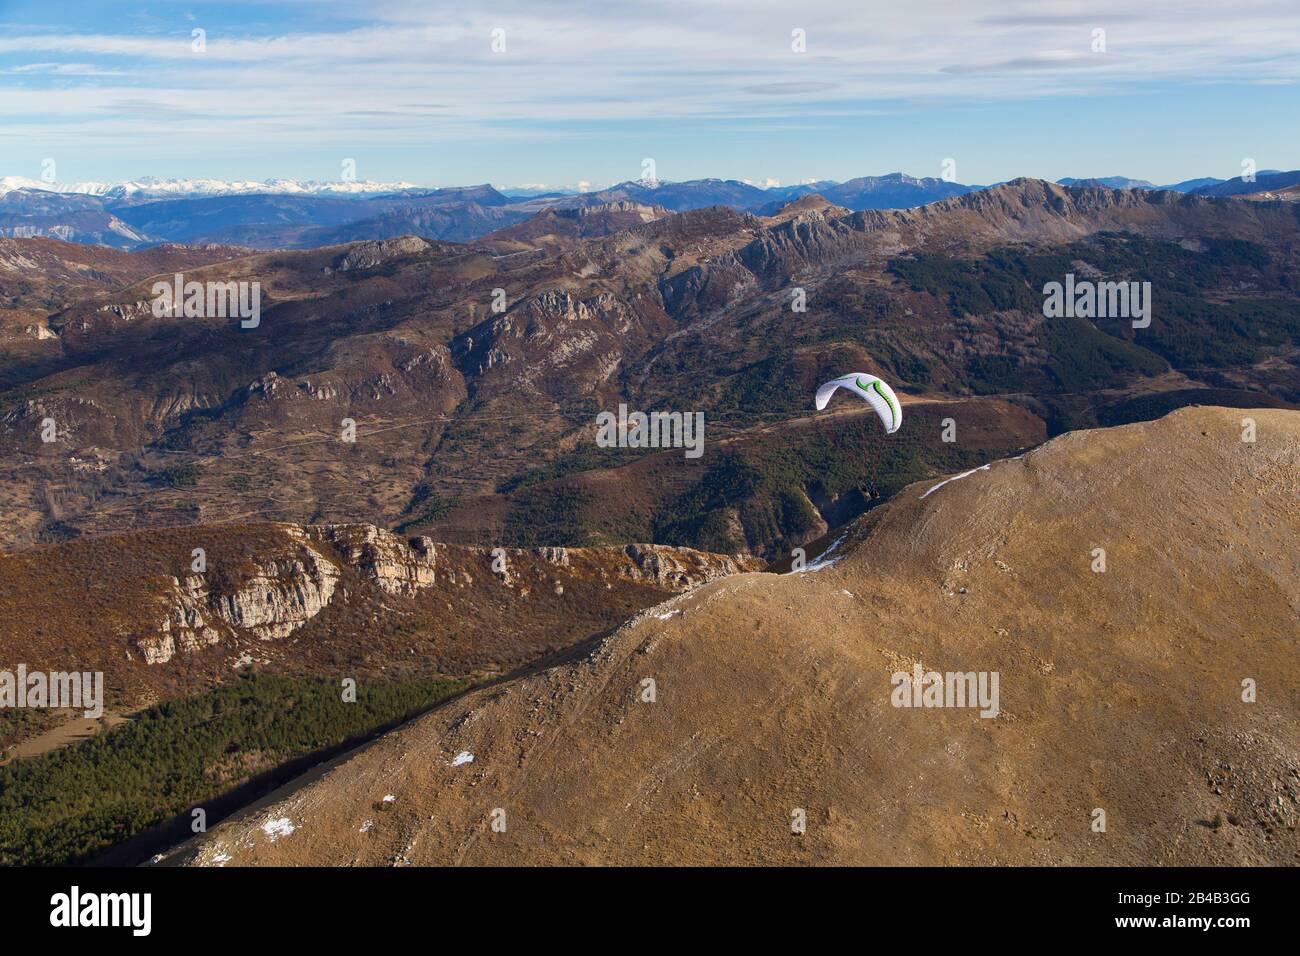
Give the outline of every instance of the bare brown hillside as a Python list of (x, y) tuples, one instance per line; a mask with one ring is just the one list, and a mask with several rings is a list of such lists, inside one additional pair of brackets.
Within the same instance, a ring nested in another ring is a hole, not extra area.
[[(1300, 413), (1192, 407), (1148, 423), (1064, 435), (1026, 454), (948, 482), (917, 482), (855, 524), (814, 570), (782, 576), (751, 574), (722, 579), (642, 613), (581, 660), (465, 696), (386, 736), (276, 801), (221, 826), (177, 855), (197, 864), (1031, 864), (1295, 864), (1300, 861), (1300, 657), (1296, 656), (1300, 604)], [(974, 709), (916, 709), (891, 706), (891, 674), (923, 670), (998, 673), (999, 714), (987, 719)], [(1256, 420), (1257, 442), (1242, 442), (1242, 417)], [(1257, 702), (1242, 702), (1245, 679), (1257, 683)], [(792, 814), (806, 814), (806, 833), (792, 834)], [(1096, 809), (1106, 811), (1105, 833), (1091, 827)], [(1105, 549), (1105, 572), (1093, 571), (1096, 548)]]

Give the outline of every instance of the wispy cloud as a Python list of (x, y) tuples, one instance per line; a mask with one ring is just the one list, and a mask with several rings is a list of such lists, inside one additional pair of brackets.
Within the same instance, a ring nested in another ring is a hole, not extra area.
[[(1226, 81), (1278, 85), (1300, 81), (1300, 10), (1293, 0), (1154, 0), (1125, 8), (1064, 0), (1030, 3), (958, 0), (867, 8), (832, 0), (791, 3), (772, 0), (663, 0), (638, 6), (567, 0), (541, 4), (504, 0), (487, 10), (445, 0), (380, 0), (364, 6), (323, 2), (290, 5), (291, 16), (267, 21), (258, 3), (236, 4), (211, 23), (203, 14), (148, 18), (145, 30), (97, 29), (0, 28), (0, 143), (39, 136), (66, 143), (118, 136), (179, 142), (183, 136), (242, 137), (288, 146), (382, 136), (387, 144), (420, 146), (462, 139), (509, 141), (576, 124), (687, 120), (792, 126), (820, 118), (864, 116), (936, 104), (1013, 102), (1024, 97), (1110, 95), (1156, 82)], [(1097, 29), (1105, 31), (1105, 52), (1094, 52)]]
[(39, 75), (65, 77), (87, 77), (120, 76), (128, 75), (128, 71), (103, 67), (82, 63), (31, 63), (0, 69), (0, 75), (29, 76)]

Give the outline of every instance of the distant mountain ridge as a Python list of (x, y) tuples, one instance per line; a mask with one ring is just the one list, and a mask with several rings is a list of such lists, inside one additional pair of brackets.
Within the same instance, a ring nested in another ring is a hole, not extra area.
[[(93, 181), (51, 182), (20, 176), (0, 176), (0, 197), (13, 190), (34, 190), (70, 195), (142, 199), (189, 198), (205, 196), (273, 195), (357, 197), (402, 193), (414, 196), (456, 192), (491, 191), (501, 204), (540, 199), (562, 200), (590, 196), (595, 201), (608, 201), (607, 195), (620, 191), (639, 194), (641, 201), (658, 194), (667, 199), (673, 195), (712, 193), (733, 196), (744, 202), (759, 204), (781, 199), (790, 200), (814, 191), (841, 203), (839, 196), (903, 186), (942, 192), (941, 198), (984, 187), (897, 172), (883, 175), (856, 177), (847, 181), (822, 180), (786, 186), (759, 187), (747, 181), (710, 178), (683, 181), (631, 180), (598, 190), (583, 191), (572, 187), (542, 188), (531, 187), (499, 188), (488, 185), (453, 187), (426, 187), (407, 182), (301, 180), (282, 178), (259, 180), (226, 180), (197, 177), (167, 178), (148, 176), (133, 180), (106, 182)], [(1061, 185), (1102, 185), (1112, 188), (1164, 189), (1185, 192), (1237, 181), (1213, 177), (1200, 177), (1160, 186), (1150, 180), (1121, 176), (1094, 177), (1065, 177), (1055, 181)], [(1258, 177), (1283, 174), (1279, 169), (1260, 170)]]
[(713, 205), (722, 205), (742, 211), (769, 213), (798, 198), (815, 193), (838, 205), (857, 211), (868, 209), (908, 208), (984, 188), (929, 177), (919, 178), (898, 172), (877, 176), (862, 176), (842, 182), (829, 180), (786, 186), (759, 187), (741, 180), (704, 179), (675, 182), (652, 180), (627, 181), (600, 191), (561, 197), (550, 202), (555, 205), (585, 205), (629, 200), (681, 212)]
[[(1163, 190), (1185, 193), (1195, 192), (1204, 195), (1234, 195), (1250, 193), (1258, 190), (1245, 188), (1231, 191), (1218, 191), (1219, 187), (1234, 183), (1250, 187), (1251, 183), (1242, 183), (1240, 177), (1230, 180), (1226, 180), (1214, 177), (1201, 177), (1163, 185), (1157, 185), (1147, 180), (1118, 176), (1078, 178), (1065, 177), (1056, 181), (1059, 185), (1072, 186), (1103, 186), (1109, 188)], [(1265, 170), (1256, 173), (1256, 181), (1280, 175), (1291, 175), (1275, 170)]]
[(1245, 181), (1240, 177), (1195, 189), (1194, 194), (1212, 197), (1244, 196), (1268, 191), (1279, 190), (1300, 184), (1300, 171), (1281, 172), (1268, 171), (1257, 174), (1252, 181)]
[(1148, 189), (1167, 188), (1171, 187), (1158, 187), (1150, 181), (1119, 176), (1111, 176), (1109, 177), (1096, 177), (1081, 179), (1068, 177), (1057, 180), (1057, 184), (1069, 186), (1094, 186), (1099, 185), (1111, 188), (1124, 188), (1128, 189), (1139, 188)]
[[(763, 188), (744, 181), (712, 178), (673, 182), (649, 179), (629, 181), (591, 192), (510, 195), (487, 183), (460, 187), (427, 188), (401, 183), (295, 181), (229, 182), (214, 180), (162, 180), (148, 177), (127, 183), (44, 183), (13, 176), (0, 180), (0, 238), (52, 238), (128, 250), (166, 243), (239, 245), (265, 249), (298, 248), (417, 235), (429, 240), (469, 242), (521, 223), (544, 211), (629, 203), (678, 213), (715, 206), (768, 217), (802, 196), (819, 195), (832, 204), (855, 212), (914, 208), (986, 190), (987, 186), (897, 173)], [(1269, 172), (1259, 174), (1253, 183), (1204, 177), (1162, 187), (1127, 177), (1060, 180), (1062, 185), (1151, 191), (1160, 189), (1209, 196), (1250, 195), (1262, 201), (1291, 198), (1300, 173)]]

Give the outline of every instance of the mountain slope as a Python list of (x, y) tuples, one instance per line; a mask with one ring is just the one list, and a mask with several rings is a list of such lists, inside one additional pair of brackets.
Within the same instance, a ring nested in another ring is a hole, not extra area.
[[(110, 710), (125, 711), (151, 700), (201, 691), (228, 681), (245, 667), (316, 676), (391, 678), (498, 674), (585, 640), (668, 594), (762, 564), (680, 548), (635, 545), (600, 548), (477, 549), (436, 543), (425, 537), (406, 539), (366, 524), (298, 526), (260, 523), (159, 528), (126, 535), (108, 535), (0, 557), (0, 618), (3, 622), (2, 666), (59, 671), (71, 666), (104, 673)], [(195, 569), (196, 548), (202, 550), (201, 567)]]
[[(916, 484), (854, 526), (814, 572), (731, 577), (645, 612), (577, 661), (456, 700), (355, 753), (349, 759), (183, 847), (173, 858), (206, 865), (673, 863), (778, 864), (1296, 864), (1300, 776), (1300, 656), (1297, 651), (1300, 413), (1188, 407), (1155, 422), (1065, 435), (1026, 455), (949, 482)], [(998, 716), (984, 719), (976, 709), (891, 707), (892, 673), (910, 674), (917, 663), (925, 670), (998, 673)], [(1243, 414), (1258, 422), (1258, 442), (1241, 441)], [(1258, 681), (1258, 703), (1242, 702), (1245, 678)], [(806, 814), (806, 834), (791, 833), (792, 813)], [(1104, 574), (1091, 570), (1098, 547), (1107, 550)], [(1105, 832), (1093, 831), (1096, 809), (1105, 810)]]
[[(861, 503), (929, 474), (968, 467), (967, 423), (993, 438), (975, 446), (993, 458), (1066, 428), (1149, 417), (1191, 400), (1263, 405), (1300, 401), (1300, 310), (1294, 285), (1300, 205), (1067, 186), (1023, 180), (910, 210), (852, 212), (808, 195), (769, 219), (717, 207), (666, 216), (596, 237), (499, 254), (492, 244), (434, 243), (414, 237), (249, 257), (187, 269), (186, 279), (259, 282), (262, 323), (152, 316), (150, 281), (75, 301), (43, 321), (24, 312), (24, 352), (13, 355), (0, 397), (1, 540), (17, 547), (89, 532), (262, 517), (306, 523), (364, 522), (477, 545), (598, 544), (650, 540), (767, 557), (820, 533), (810, 500), (846, 493)], [(710, 441), (752, 429), (767, 447), (758, 470), (722, 455), (678, 462), (649, 500), (623, 494), (617, 470), (639, 458), (636, 450), (595, 447), (594, 415), (624, 402), (631, 408), (693, 410), (707, 415)], [(808, 416), (811, 391), (846, 367), (881, 375), (905, 396), (928, 400), (912, 428), (885, 442), (862, 428), (814, 446), (800, 463), (765, 425)], [(1159, 302), (1149, 329), (1136, 332), (1128, 323), (1044, 318), (1042, 286), (1070, 272), (1152, 282)], [(938, 399), (961, 403), (962, 439), (943, 443), (925, 411), (939, 412)], [(624, 502), (598, 527), (578, 519), (611, 498)], [(1172, 403), (1143, 413), (1151, 392)], [(357, 442), (342, 438), (346, 418), (357, 423)], [(55, 442), (42, 440), (47, 418), (56, 424)], [(709, 527), (689, 519), (707, 505)], [(807, 311), (792, 307), (801, 288)]]
[(116, 215), (99, 197), (77, 194), (61, 194), (38, 190), (18, 189), (0, 193), (0, 238), (48, 238), (106, 246), (117, 249), (130, 249), (145, 243), (149, 237), (140, 230)]

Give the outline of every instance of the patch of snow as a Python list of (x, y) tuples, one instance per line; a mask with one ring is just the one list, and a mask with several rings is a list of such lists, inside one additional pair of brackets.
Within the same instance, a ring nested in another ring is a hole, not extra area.
[(475, 758), (473, 753), (466, 751), (462, 751), (452, 760), (450, 766), (454, 767), (473, 762)]
[(212, 858), (212, 862), (220, 866), (222, 866), (232, 858), (228, 854), (220, 853)]
[(269, 820), (262, 825), (262, 830), (273, 842), (278, 838), (290, 835), (297, 828), (288, 817), (282, 817)]
[(918, 500), (924, 499), (934, 492), (948, 483), (962, 479), (978, 471), (986, 471), (990, 469), (991, 464), (986, 464), (977, 468), (969, 470), (941, 481), (925, 491)]
[(17, 176), (8, 176), (0, 179), (0, 196), (14, 190), (34, 190), (65, 194), (76, 194), (114, 199), (121, 198), (160, 198), (259, 195), (363, 196), (419, 189), (416, 185), (405, 181), (389, 183), (353, 181), (326, 181), (275, 179), (260, 181), (230, 181), (210, 179), (165, 179), (146, 177), (137, 180), (112, 183), (90, 182), (63, 183), (39, 181)]
[(813, 562), (804, 569), (804, 572), (812, 572), (819, 571), (832, 566), (842, 560), (843, 556), (828, 559), (828, 556), (840, 546), (848, 536), (847, 531), (838, 538), (820, 555)]
[(360, 833), (366, 833), (373, 829), (374, 825), (373, 820), (366, 820), (362, 825), (359, 830)]
[(393, 802), (397, 799), (395, 795), (389, 794), (383, 797), (383, 803), (389, 803)]
[(664, 613), (654, 615), (657, 620), (668, 620), (675, 616), (682, 614), (681, 610), (671, 610)]
[(848, 536), (848, 532), (846, 531), (823, 552), (809, 565), (798, 571), (793, 570), (787, 573), (801, 573), (820, 571), (837, 563), (842, 557), (827, 560), (828, 556), (840, 546)]
[(820, 561), (805, 568), (799, 573), (816, 572), (833, 566), (843, 559), (839, 557), (824, 561)]

